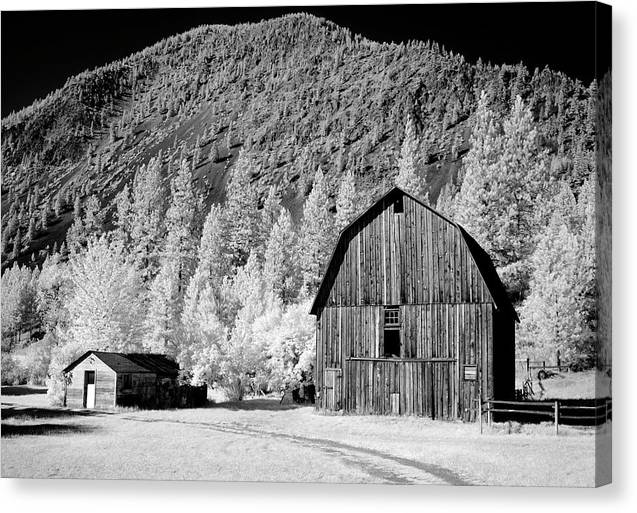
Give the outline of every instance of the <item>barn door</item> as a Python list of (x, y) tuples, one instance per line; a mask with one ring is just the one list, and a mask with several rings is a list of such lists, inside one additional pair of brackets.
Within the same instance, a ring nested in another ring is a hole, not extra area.
[(342, 370), (338, 368), (328, 368), (324, 370), (324, 405), (327, 410), (337, 411), (342, 408), (341, 399)]
[(434, 419), (451, 419), (455, 418), (456, 370), (456, 362), (452, 360), (446, 361), (426, 362), (424, 368), (424, 411), (425, 415)]
[(95, 371), (85, 371), (84, 382), (85, 391), (84, 400), (84, 406), (87, 408), (95, 408), (95, 392), (96, 394), (95, 385)]

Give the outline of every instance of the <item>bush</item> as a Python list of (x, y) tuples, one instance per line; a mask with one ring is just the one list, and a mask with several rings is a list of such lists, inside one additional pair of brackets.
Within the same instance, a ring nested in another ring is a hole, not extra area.
[(22, 365), (26, 372), (28, 377), (28, 384), (42, 385), (46, 382), (51, 356), (51, 345), (55, 343), (55, 337), (51, 334), (47, 334), (44, 338), (27, 346), (23, 352)]
[(26, 384), (28, 380), (28, 371), (16, 361), (12, 354), (3, 352), (0, 356), (1, 362), (1, 381), (2, 385), (19, 385)]

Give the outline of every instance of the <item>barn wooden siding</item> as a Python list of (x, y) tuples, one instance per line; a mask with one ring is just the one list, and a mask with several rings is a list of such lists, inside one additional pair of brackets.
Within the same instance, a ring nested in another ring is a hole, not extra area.
[(402, 196), (404, 213), (393, 214), (393, 203), (397, 196), (393, 195), (373, 207), (345, 233), (345, 243), (337, 245), (333, 264), (327, 269), (325, 279), (328, 285), (320, 291), (317, 301), (325, 307), (379, 304), (389, 305), (438, 303), (489, 302), (493, 300), (467, 247), (458, 228), (454, 224), (418, 203), (408, 196)]
[(116, 373), (109, 367), (96, 357), (90, 361), (86, 359), (78, 364), (72, 371), (70, 377), (70, 381), (67, 385), (66, 392), (66, 406), (73, 408), (84, 408), (84, 385), (85, 371), (95, 371), (95, 408), (102, 409), (114, 408), (116, 401)]
[[(343, 307), (326, 308), (321, 312), (317, 325), (317, 369), (340, 369), (331, 379), (339, 380), (337, 393), (332, 391), (333, 383), (327, 383), (330, 392), (321, 396), (319, 406), (327, 409), (343, 409), (360, 413), (427, 415), (431, 417), (475, 419), (472, 407), (479, 395), (478, 381), (464, 381), (464, 367), (475, 365), (482, 369), (493, 369), (493, 307), (490, 303), (460, 304), (400, 305), (401, 329), (401, 359), (385, 358), (380, 354), (383, 344), (383, 306)], [(493, 374), (483, 371), (478, 377), (484, 390), (489, 397), (493, 397)], [(400, 409), (390, 408), (391, 394), (399, 393)], [(316, 372), (317, 390), (323, 389), (324, 373)], [(337, 408), (332, 395), (345, 394)]]
[[(361, 413), (424, 415), (437, 418), (474, 420), (476, 401), (480, 392), (486, 397), (494, 397), (494, 361), (500, 361), (504, 367), (499, 380), (503, 390), (514, 387), (507, 358), (513, 362), (513, 319), (497, 312), (492, 296), (459, 228), (453, 223), (398, 190), (372, 207), (342, 234), (315, 302), (317, 319), (317, 369), (315, 379), (320, 395), (317, 407)], [(388, 306), (399, 306), (401, 358), (383, 358), (384, 308)], [(495, 356), (493, 349), (495, 340), (510, 347), (510, 351)], [(402, 197), (402, 213), (394, 213), (395, 202)], [(476, 379), (465, 379), (465, 366), (468, 375), (475, 374)]]

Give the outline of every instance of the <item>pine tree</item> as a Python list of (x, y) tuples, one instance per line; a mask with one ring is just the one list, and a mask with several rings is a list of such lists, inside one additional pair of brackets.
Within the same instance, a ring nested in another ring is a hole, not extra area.
[(536, 225), (536, 206), (543, 201), (542, 190), (543, 155), (537, 146), (536, 135), (530, 111), (518, 98), (503, 125), (499, 127), (488, 105), (487, 95), (483, 93), (480, 98), (471, 139), (471, 148), (465, 159), (464, 178), (454, 206), (457, 219), (494, 259), (497, 266), (502, 267), (515, 263), (528, 256), (533, 248), (534, 236), (538, 229)]
[(42, 230), (45, 231), (48, 227), (48, 223), (49, 211), (50, 209), (48, 200), (43, 203), (41, 210), (40, 225)]
[(191, 167), (182, 159), (182, 163), (170, 186), (172, 191), (170, 206), (166, 214), (166, 242), (160, 258), (160, 265), (158, 273), (151, 285), (149, 295), (149, 309), (145, 324), (146, 328), (144, 346), (147, 350), (161, 352), (174, 356), (179, 352), (180, 320), (186, 288), (195, 269), (198, 237), (198, 231), (196, 226), (198, 202), (193, 189)]
[(412, 118), (409, 115), (405, 128), (405, 133), (398, 162), (398, 174), (395, 180), (396, 185), (408, 193), (411, 194), (425, 203), (429, 202), (427, 186), (422, 175), (421, 164), (421, 160), (419, 154), (419, 143)]
[(177, 261), (173, 259), (166, 259), (162, 264), (158, 274), (152, 282), (149, 293), (149, 306), (145, 324), (143, 343), (145, 350), (175, 356), (178, 350), (178, 337), (182, 298), (179, 292), (179, 270)]
[(285, 304), (290, 303), (298, 292), (300, 285), (296, 250), (297, 244), (296, 235), (293, 229), (291, 215), (287, 209), (282, 209), (279, 217), (272, 229), (266, 245), (265, 254), (265, 260), (263, 273), (266, 284)]
[(35, 218), (36, 217), (31, 216), (29, 220), (28, 228), (27, 233), (27, 241), (29, 242), (33, 241), (36, 235)]
[(212, 142), (209, 155), (209, 159), (211, 163), (217, 163), (219, 160), (219, 151), (216, 142)]
[(251, 177), (259, 172), (258, 166), (245, 151), (241, 150), (232, 172), (231, 178), (227, 188), (226, 213), (228, 224), (228, 245), (231, 255), (231, 261), (234, 268), (239, 267), (245, 264), (252, 248), (256, 247), (258, 239), (258, 213), (257, 209), (258, 203), (257, 193), (251, 182)]
[(299, 249), (301, 270), (304, 285), (311, 294), (317, 289), (321, 278), (321, 273), (331, 253), (333, 237), (333, 224), (331, 216), (328, 210), (328, 192), (323, 173), (319, 167), (316, 173), (312, 190), (305, 203)]
[(76, 252), (85, 246), (90, 239), (100, 235), (104, 229), (105, 212), (101, 208), (99, 199), (93, 194), (87, 202), (82, 216), (75, 218), (73, 223), (67, 233), (66, 241), (71, 252)]
[(282, 209), (276, 186), (272, 185), (269, 189), (262, 208), (259, 213), (258, 229), (256, 235), (256, 245), (252, 250), (261, 261), (263, 261), (267, 242), (273, 227), (276, 223), (280, 215)]
[(335, 231), (339, 233), (355, 218), (357, 212), (358, 206), (356, 186), (356, 182), (351, 167), (347, 172), (342, 176), (336, 200)]
[(196, 251), (199, 234), (196, 222), (198, 213), (198, 201), (193, 186), (191, 168), (184, 159), (171, 185), (171, 201), (166, 216), (166, 242), (161, 260), (170, 262), (169, 266), (177, 273), (177, 292), (182, 295), (196, 265)]
[(14, 235), (18, 227), (18, 221), (16, 215), (12, 214), (9, 219), (6, 225), (2, 231), (2, 253), (6, 252), (8, 248), (9, 242)]
[(65, 200), (64, 196), (60, 190), (56, 196), (54, 207), (54, 211), (57, 218), (58, 217), (60, 216), (65, 206)]
[(77, 192), (74, 199), (74, 208), (73, 213), (74, 219), (79, 219), (81, 216), (82, 211), (82, 207), (80, 195)]
[(229, 254), (225, 242), (226, 237), (223, 210), (220, 206), (212, 205), (205, 221), (198, 250), (197, 267), (189, 283), (186, 296), (196, 300), (200, 291), (207, 285), (218, 291), (224, 278), (230, 274), (230, 265)]
[(441, 189), (438, 196), (436, 204), (436, 210), (441, 213), (451, 218), (455, 217), (454, 207), (455, 203), (455, 197), (458, 191), (458, 187), (451, 182), (447, 182)]
[(159, 271), (161, 247), (165, 233), (166, 193), (161, 172), (161, 153), (157, 158), (152, 160), (146, 167), (142, 166), (136, 174), (133, 184), (130, 203), (130, 236), (132, 243), (131, 250), (138, 266), (142, 271), (142, 277), (145, 282), (152, 280)]

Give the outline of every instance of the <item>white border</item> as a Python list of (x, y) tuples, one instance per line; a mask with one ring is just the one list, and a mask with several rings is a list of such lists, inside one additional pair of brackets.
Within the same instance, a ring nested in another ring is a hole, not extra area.
[[(94, 513), (139, 510), (186, 512), (215, 510), (290, 513), (318, 511), (430, 511), (513, 512), (566, 511), (590, 512), (631, 510), (637, 500), (635, 480), (635, 442), (637, 422), (636, 385), (637, 339), (633, 337), (637, 306), (635, 299), (637, 249), (635, 224), (637, 209), (636, 193), (637, 167), (636, 93), (637, 3), (633, 0), (610, 0), (613, 7), (614, 159), (614, 308), (614, 397), (615, 407), (613, 485), (599, 489), (533, 489), (490, 487), (389, 486), (163, 482), (127, 481), (0, 480), (0, 504), (4, 511), (66, 512), (80, 504), (89, 505)], [(298, 5), (324, 5), (344, 2), (271, 1), (267, 2), (145, 0), (69, 1), (2, 0), (1, 10), (107, 8)], [(389, 0), (361, 2), (352, 0), (346, 3), (402, 3)]]

